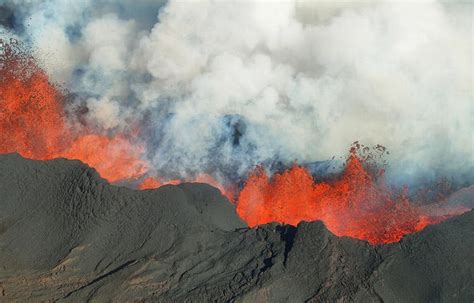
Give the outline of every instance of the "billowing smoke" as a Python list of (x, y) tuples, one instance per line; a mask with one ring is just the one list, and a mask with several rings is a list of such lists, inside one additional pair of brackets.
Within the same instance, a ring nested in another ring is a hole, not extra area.
[(147, 147), (147, 157), (160, 174), (181, 177), (200, 172), (210, 173), (219, 178), (244, 177), (255, 164), (263, 163), (315, 162), (345, 155), (350, 144), (356, 139), (368, 145), (381, 144), (390, 150), (389, 171), (394, 182), (414, 182), (420, 177), (434, 179), (443, 176), (473, 180), (473, 39), (472, 2), (402, 1), (331, 2), (327, 1), (296, 2), (208, 1), (189, 2), (144, 0), (138, 1), (67, 1), (63, 0), (33, 1), (7, 0), (2, 9), (1, 30), (3, 36), (14, 36), (28, 43), (52, 79), (70, 92), (69, 113), (81, 112), (90, 124), (111, 131), (139, 126), (141, 136)]

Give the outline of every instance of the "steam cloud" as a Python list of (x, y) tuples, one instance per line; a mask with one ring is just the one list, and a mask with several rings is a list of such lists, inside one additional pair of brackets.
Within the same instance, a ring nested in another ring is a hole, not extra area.
[(203, 1), (194, 2), (120, 1), (7, 1), (3, 6), (3, 15), (12, 12), (11, 18), (2, 17), (1, 35), (15, 37), (28, 42), (52, 79), (72, 93), (68, 108), (88, 107), (86, 120), (107, 130), (127, 129), (139, 123), (147, 149), (147, 156), (159, 173), (183, 176), (206, 171), (219, 178), (244, 176), (256, 163), (278, 161), (285, 163), (319, 161), (346, 154), (349, 144), (356, 140), (369, 144), (383, 144), (390, 150), (390, 173), (393, 181), (413, 182), (418, 177), (456, 176), (473, 180), (473, 43), (472, 2), (402, 1), (331, 2), (327, 1), (230, 2)]

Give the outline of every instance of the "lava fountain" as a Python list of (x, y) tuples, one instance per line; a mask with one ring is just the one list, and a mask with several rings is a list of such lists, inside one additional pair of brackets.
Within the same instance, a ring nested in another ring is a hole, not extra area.
[(0, 153), (8, 153), (17, 152), (25, 157), (38, 160), (44, 160), (58, 158), (78, 159), (96, 169), (102, 177), (111, 182), (127, 179), (137, 178), (143, 175), (147, 169), (147, 162), (140, 159), (144, 149), (140, 142), (132, 142), (124, 132), (112, 135), (103, 135), (99, 132), (91, 129), (86, 126), (68, 124), (63, 107), (64, 97), (56, 87), (50, 83), (47, 75), (36, 63), (33, 57), (29, 56), (16, 42), (6, 43), (0, 40)]
[(397, 194), (387, 186), (384, 179), (383, 170), (369, 169), (368, 164), (357, 153), (358, 149), (352, 146), (343, 171), (335, 180), (328, 182), (315, 182), (308, 170), (303, 167), (296, 165), (289, 169), (270, 178), (263, 168), (259, 167), (250, 175), (239, 197), (237, 211), (240, 216), (249, 226), (253, 226), (273, 222), (295, 225), (302, 221), (310, 221), (321, 220), (331, 232), (338, 236), (347, 236), (367, 241), (372, 244), (390, 243), (399, 241), (404, 235), (420, 231), (428, 225), (438, 223), (454, 215), (460, 214), (468, 210), (460, 207), (455, 208), (445, 205), (441, 202), (423, 206), (411, 202), (403, 191)]

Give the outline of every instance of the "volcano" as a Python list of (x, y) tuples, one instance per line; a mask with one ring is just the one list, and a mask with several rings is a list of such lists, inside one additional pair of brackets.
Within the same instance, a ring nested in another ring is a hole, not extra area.
[(472, 3), (434, 0), (415, 3), (387, 1), (214, 1), (202, 0), (189, 3), (174, 0), (140, 1), (33, 1), (3, 0), (0, 4), (0, 302), (474, 302), (474, 209), (474, 162), (472, 145), (473, 55)]
[[(249, 229), (237, 214), (234, 207), (217, 189), (205, 184), (191, 184), (167, 185), (154, 190), (139, 191), (111, 185), (83, 162), (62, 159), (43, 161), (25, 159), (16, 153), (0, 156), (0, 297), (2, 302), (34, 302), (43, 301), (66, 302), (98, 301), (129, 302), (325, 302), (330, 301), (353, 302), (470, 302), (474, 296), (474, 229), (474, 212), (470, 211), (406, 236), (396, 243), (377, 245), (347, 237), (336, 237), (321, 221), (301, 222), (295, 226), (273, 223)], [(474, 195), (471, 187), (451, 196), (458, 203), (464, 203)]]
[[(71, 120), (66, 110), (65, 96), (49, 79), (33, 58), (17, 44), (4, 44), (0, 63), (0, 144), (0, 299), (7, 302), (63, 301), (68, 302), (88, 301), (217, 302), (401, 302), (469, 302), (474, 296), (473, 250), (474, 192), (471, 186), (441, 197), (433, 203), (416, 203), (404, 191), (396, 192), (385, 182), (384, 171), (372, 160), (375, 156), (369, 148), (355, 142), (340, 172), (325, 181), (313, 176), (307, 167), (295, 165), (269, 175), (264, 166), (257, 166), (241, 185), (222, 184), (209, 174), (203, 173), (187, 179), (164, 179), (151, 173), (151, 163), (144, 159), (144, 143), (134, 138), (141, 129), (112, 132), (92, 127), (86, 122)], [(376, 146), (374, 150), (385, 154), (385, 147)]]

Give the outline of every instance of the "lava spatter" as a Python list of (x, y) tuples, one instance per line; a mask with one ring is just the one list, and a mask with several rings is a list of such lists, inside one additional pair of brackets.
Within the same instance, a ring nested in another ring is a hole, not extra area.
[(336, 180), (329, 182), (315, 182), (309, 172), (301, 166), (295, 166), (281, 173), (276, 174), (270, 178), (262, 168), (258, 167), (249, 177), (239, 196), (237, 204), (237, 211), (241, 218), (250, 226), (254, 226), (271, 222), (276, 222), (295, 225), (302, 221), (311, 221), (320, 220), (324, 222), (327, 228), (337, 236), (347, 236), (367, 241), (372, 244), (379, 244), (397, 242), (405, 235), (419, 231), (431, 224), (438, 223), (454, 215), (459, 214), (467, 210), (459, 208), (446, 208), (441, 211), (434, 212), (428, 207), (420, 207), (411, 202), (403, 195), (398, 195), (389, 189), (380, 173), (366, 168), (363, 161), (352, 148), (342, 174)]

